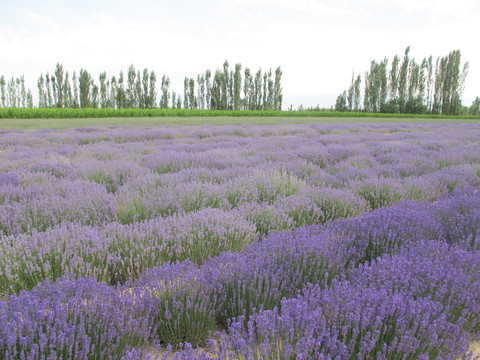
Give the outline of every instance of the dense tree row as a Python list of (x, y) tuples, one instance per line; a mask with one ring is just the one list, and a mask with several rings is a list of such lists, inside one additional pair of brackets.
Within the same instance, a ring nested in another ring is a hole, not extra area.
[(44, 108), (50, 107), (69, 108), (156, 108), (156, 77), (154, 72), (144, 68), (142, 73), (136, 71), (132, 64), (128, 69), (126, 78), (121, 70), (118, 77), (113, 76), (109, 79), (105, 71), (99, 74), (98, 86), (87, 70), (81, 69), (78, 74), (74, 71), (71, 82), (68, 71), (64, 71), (63, 66), (57, 62), (54, 74), (41, 74), (37, 82), (39, 101), (39, 107)]
[(229, 70), (229, 62), (225, 61), (222, 69), (217, 69), (213, 75), (210, 69), (206, 70), (204, 74), (199, 74), (195, 82), (194, 78), (185, 78), (184, 83), (184, 108), (193, 109), (230, 110), (281, 110), (283, 98), (282, 92), (281, 81), (282, 72), (279, 66), (273, 75), (271, 68), (268, 72), (262, 72), (261, 68), (253, 75), (249, 68), (245, 68), (243, 80), (242, 77), (242, 64), (236, 63), (234, 70)]
[(453, 51), (443, 58), (438, 57), (434, 65), (432, 56), (426, 58), (420, 63), (409, 56), (411, 47), (407, 47), (402, 59), (396, 54), (389, 68), (387, 57), (379, 62), (373, 60), (370, 65), (370, 69), (364, 75), (363, 110), (360, 106), (361, 99), (360, 88), (362, 80), (360, 75), (353, 76), (350, 88), (338, 96), (335, 107), (336, 111), (358, 111), (390, 113), (424, 113), (450, 115), (457, 115), (461, 112), (462, 106), (461, 98), (469, 68), (468, 63), (461, 64), (461, 55), (460, 50)]
[(3, 75), (0, 78), (0, 107), (33, 107), (33, 97), (31, 91), (25, 87), (24, 75), (18, 78), (12, 78), (8, 82)]
[[(170, 90), (170, 79), (163, 74), (160, 85), (160, 97), (157, 101), (157, 78), (155, 73), (146, 69), (138, 71), (131, 65), (124, 76), (123, 70), (117, 76), (108, 77), (105, 71), (99, 74), (97, 83), (88, 71), (83, 69), (70, 75), (58, 62), (53, 73), (41, 74), (37, 81), (38, 95), (38, 108), (139, 108), (143, 109), (154, 108), (173, 108), (227, 110), (281, 110), (283, 100), (281, 82), (282, 71), (279, 66), (273, 75), (271, 68), (268, 72), (257, 71), (254, 77), (247, 67), (242, 80), (242, 64), (236, 64), (234, 70), (229, 70), (229, 65), (226, 60), (222, 69), (217, 69), (213, 75), (211, 70), (207, 70), (195, 78), (185, 78), (183, 100), (181, 96)], [(30, 90), (26, 91), (23, 76), (8, 82), (1, 75), (0, 82), (1, 107), (33, 107), (33, 97)]]

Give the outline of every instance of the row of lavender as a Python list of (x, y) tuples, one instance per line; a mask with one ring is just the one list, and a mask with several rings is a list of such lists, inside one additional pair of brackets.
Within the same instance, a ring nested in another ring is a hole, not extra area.
[[(206, 344), (207, 351), (196, 350), (186, 343), (178, 353), (170, 354), (169, 349), (158, 357), (182, 359), (369, 359), (453, 359), (466, 353), (469, 339), (480, 336), (480, 187), (466, 187), (432, 204), (409, 201), (367, 213), (359, 217), (332, 221), (325, 226), (302, 227), (290, 232), (271, 234), (262, 241), (251, 245), (243, 252), (226, 252), (202, 265), (196, 265), (189, 261), (153, 268), (123, 286), (111, 287), (88, 278), (73, 280), (65, 277), (52, 284), (47, 282), (0, 302), (0, 359), (145, 359), (150, 357), (148, 344), (188, 342), (192, 344)], [(208, 335), (219, 324), (225, 324), (229, 331)]]
[[(95, 226), (111, 222), (126, 224), (177, 214), (184, 214), (208, 208), (217, 208), (227, 212), (245, 207), (254, 207), (253, 212), (269, 208), (285, 208), (288, 213), (300, 203), (308, 203), (324, 213), (320, 220), (336, 216), (317, 204), (322, 201), (321, 189), (334, 188), (340, 198), (358, 196), (372, 209), (390, 205), (401, 199), (433, 201), (444, 192), (466, 184), (478, 185), (480, 169), (480, 127), (476, 125), (457, 124), (407, 125), (316, 125), (243, 126), (155, 129), (88, 129), (57, 131), (7, 132), (0, 133), (0, 233), (11, 235), (41, 231), (66, 222)], [(283, 199), (297, 195), (283, 204)]]
[(0, 134), (0, 260), (0, 293), (18, 293), (48, 279), (52, 282), (63, 275), (88, 276), (111, 285), (138, 277), (147, 269), (167, 262), (188, 259), (199, 264), (227, 250), (236, 251), (274, 230), (290, 230), (297, 227), (324, 223), (332, 219), (357, 216), (367, 211), (405, 199), (433, 201), (446, 192), (469, 185), (480, 185), (480, 127), (476, 125), (449, 124), (423, 125), (317, 125), (297, 125), (179, 128), (84, 129), (59, 131), (7, 132)]

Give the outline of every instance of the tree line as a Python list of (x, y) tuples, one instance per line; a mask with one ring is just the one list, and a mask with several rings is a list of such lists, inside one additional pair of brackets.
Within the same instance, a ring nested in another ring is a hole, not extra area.
[[(213, 72), (209, 69), (195, 78), (185, 77), (183, 96), (171, 90), (171, 82), (168, 76), (162, 75), (159, 86), (160, 94), (157, 94), (157, 77), (154, 71), (150, 71), (146, 68), (142, 71), (137, 70), (131, 64), (125, 74), (122, 70), (118, 76), (107, 76), (105, 71), (99, 74), (97, 82), (87, 70), (83, 69), (70, 75), (61, 64), (57, 63), (54, 71), (40, 74), (37, 83), (39, 108), (111, 108), (118, 109), (135, 108), (144, 109), (161, 108), (225, 110), (281, 110), (283, 99), (281, 81), (282, 72), (279, 66), (273, 74), (271, 68), (267, 73), (259, 69), (254, 75), (247, 66), (242, 73), (242, 65), (238, 62), (233, 69), (229, 69), (229, 62), (225, 61), (222, 68)], [(16, 108), (34, 107), (32, 91), (25, 88), (24, 76), (6, 81), (3, 74), (0, 78), (0, 106)]]
[(375, 60), (371, 61), (370, 69), (364, 73), (363, 104), (361, 91), (362, 79), (361, 75), (352, 74), (351, 86), (337, 97), (335, 111), (357, 111), (389, 113), (432, 114), (453, 115), (459, 115), (463, 109), (461, 97), (465, 86), (465, 82), (469, 69), (468, 61), (462, 67), (460, 50), (451, 51), (447, 56), (437, 58), (434, 64), (432, 55), (419, 62), (410, 57), (410, 47), (406, 47), (403, 59), (396, 55), (390, 65), (386, 57), (379, 62)]

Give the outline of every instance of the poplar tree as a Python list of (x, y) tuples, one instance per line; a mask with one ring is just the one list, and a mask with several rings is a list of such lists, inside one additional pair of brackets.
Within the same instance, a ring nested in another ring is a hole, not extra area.
[(407, 90), (408, 77), (409, 59), (410, 46), (408, 46), (405, 51), (405, 53), (402, 64), (400, 68), (399, 81), (399, 107), (400, 113), (404, 113), (405, 111), (406, 100)]
[(268, 102), (267, 94), (268, 84), (267, 86), (268, 76), (266, 72), (265, 72), (263, 76), (263, 102), (262, 109), (265, 110), (267, 109), (267, 100)]
[(221, 85), (221, 109), (226, 110), (228, 109), (229, 101), (228, 97), (229, 77), (229, 64), (227, 60), (226, 59), (223, 65), (223, 73)]
[(427, 82), (426, 86), (427, 92), (427, 98), (426, 103), (427, 111), (431, 113), (432, 111), (432, 106), (433, 100), (432, 102), (432, 97), (433, 71), (433, 59), (432, 55), (430, 55), (427, 61), (428, 72), (427, 73)]
[(59, 108), (63, 108), (64, 106), (64, 88), (63, 90), (64, 82), (64, 71), (63, 66), (59, 63), (57, 62), (55, 70), (55, 78), (56, 90), (56, 94), (57, 100), (55, 106)]
[(275, 70), (275, 74), (274, 95), (274, 110), (280, 110), (282, 109), (283, 97), (281, 84), (281, 80), (282, 72), (280, 67), (276, 67), (278, 68)]
[(93, 79), (92, 81), (91, 96), (90, 103), (90, 107), (93, 108), (97, 109), (99, 106), (99, 89), (97, 85), (93, 83)]
[(201, 109), (205, 109), (205, 78), (203, 74), (199, 74), (197, 77), (197, 82), (198, 86), (197, 90), (198, 108)]
[(47, 107), (52, 107), (52, 97), (50, 85), (50, 76), (48, 72), (47, 71), (45, 79), (46, 81), (46, 87), (47, 103)]
[(354, 106), (354, 101), (355, 81), (355, 75), (352, 71), (351, 84), (348, 90), (346, 100), (347, 105), (346, 106), (348, 111), (352, 111)]
[(378, 72), (377, 76), (380, 78), (376, 81), (380, 81), (380, 90), (378, 103), (377, 110), (383, 112), (385, 111), (386, 107), (387, 100), (388, 94), (388, 78), (387, 71), (388, 59), (385, 57), (383, 61), (378, 65)]
[[(148, 106), (149, 108), (153, 108), (155, 107), (157, 95), (156, 90), (156, 75), (153, 69), (150, 73), (149, 80), (149, 88), (148, 97), (149, 101), (148, 102)], [(168, 103), (167, 106), (168, 108)]]
[(246, 110), (252, 110), (253, 98), (253, 81), (252, 76), (248, 67), (245, 68), (244, 77), (244, 84), (243, 88), (244, 94), (243, 109)]
[(72, 79), (73, 89), (73, 106), (74, 108), (78, 108), (80, 107), (79, 94), (78, 83), (78, 79), (75, 71), (74, 71)]
[(144, 108), (144, 96), (142, 88), (142, 83), (140, 71), (138, 71), (136, 76), (134, 94), (133, 100), (134, 98), (133, 106), (131, 107), (136, 108)]
[(8, 82), (7, 86), (8, 90), (7, 101), (9, 105), (9, 107), (13, 107), (13, 108), (17, 107), (17, 98), (16, 83), (14, 78), (12, 77), (10, 81)]
[(115, 76), (112, 76), (111, 80), (110, 81), (111, 87), (110, 85), (109, 101), (111, 105), (112, 108), (116, 108), (117, 106), (117, 91), (118, 87), (117, 80)]
[(189, 79), (189, 89), (188, 93), (189, 101), (189, 109), (196, 109), (197, 107), (197, 100), (195, 96), (195, 82), (193, 78)]
[(389, 97), (391, 105), (392, 104), (394, 104), (394, 106), (397, 106), (398, 100), (399, 77), (399, 69), (400, 59), (398, 55), (395, 55), (395, 56), (392, 62), (391, 69), (389, 74), (390, 86), (389, 85), (390, 93)]
[(337, 97), (335, 107), (335, 111), (339, 112), (343, 112), (347, 111), (347, 91), (345, 91)]
[(0, 93), (1, 103), (2, 107), (6, 107), (6, 89), (5, 85), (6, 85), (5, 77), (3, 76), (4, 75), (0, 76)]
[(160, 108), (168, 108), (169, 99), (169, 95), (170, 79), (164, 75), (162, 76), (161, 85), (161, 93), (162, 91), (160, 102)]
[(182, 109), (182, 101), (181, 96), (178, 96), (177, 101), (177, 103), (176, 108), (178, 109)]
[(184, 95), (183, 103), (184, 101), (183, 108), (185, 109), (189, 109), (189, 98), (188, 94), (189, 90), (189, 79), (186, 77), (185, 76), (184, 83), (184, 92), (183, 97)]
[(233, 109), (236, 110), (240, 110), (241, 100), (241, 96), (242, 76), (241, 74), (242, 66), (239, 62), (235, 66), (235, 71), (233, 79), (234, 95), (234, 100)]
[(274, 102), (274, 81), (272, 77), (272, 70), (270, 69), (267, 76), (267, 82), (268, 90), (267, 88), (268, 93), (267, 109), (269, 110), (273, 110)]
[(108, 98), (107, 85), (106, 83), (107, 75), (105, 71), (99, 74), (100, 92), (100, 107), (103, 108), (107, 108), (108, 106)]
[(31, 89), (28, 89), (27, 94), (27, 107), (29, 108), (33, 108), (33, 96), (30, 90)]
[[(41, 74), (37, 81), (38, 94), (39, 98), (39, 108), (44, 108), (48, 105), (45, 104), (47, 103), (45, 89), (44, 91), (45, 81), (43, 74)], [(4, 98), (3, 95), (4, 91), (2, 91), (2, 102)]]
[(473, 116), (477, 116), (480, 115), (480, 97), (476, 97), (469, 108), (469, 115)]
[(55, 76), (52, 75), (51, 77), (52, 91), (53, 97), (53, 101), (52, 105), (53, 107), (57, 107), (58, 106), (57, 95), (57, 87), (56, 80)]
[(223, 79), (223, 74), (218, 68), (215, 72), (212, 83), (211, 90), (211, 109), (214, 110), (218, 110), (223, 109), (223, 103), (222, 101), (223, 97), (222, 93)]
[(354, 109), (356, 112), (360, 111), (361, 107), (360, 105), (361, 103), (361, 75), (358, 75), (355, 81), (354, 88)]
[(123, 71), (120, 71), (118, 81), (118, 85), (116, 97), (117, 103), (117, 108), (126, 108), (127, 106), (127, 95), (126, 91), (124, 87), (124, 76)]
[(260, 68), (256, 73), (254, 83), (254, 94), (253, 98), (254, 102), (254, 106), (253, 109), (255, 110), (259, 110), (261, 109), (262, 101), (262, 72)]
[(208, 68), (205, 73), (205, 90), (206, 92), (205, 97), (206, 107), (207, 109), (211, 109), (211, 72)]
[(89, 73), (85, 69), (80, 69), (79, 76), (79, 96), (80, 102), (79, 104), (80, 108), (89, 108), (93, 106), (91, 99), (93, 87), (93, 81)]
[(71, 86), (69, 79), (69, 74), (67, 70), (65, 73), (65, 77), (63, 85), (63, 97), (64, 107), (69, 108), (73, 107), (72, 91)]
[(126, 108), (133, 108), (135, 105), (136, 100), (135, 97), (136, 93), (135, 88), (136, 72), (134, 67), (132, 63), (128, 68), (127, 73), (127, 77), (126, 98)]
[(20, 93), (21, 105), (24, 109), (26, 107), (27, 99), (27, 94), (25, 86), (25, 83), (24, 76), (23, 73), (19, 79), (20, 81)]
[(149, 72), (147, 68), (144, 68), (142, 76), (142, 88), (141, 105), (145, 108), (152, 108), (153, 106), (154, 105), (150, 105), (149, 90)]

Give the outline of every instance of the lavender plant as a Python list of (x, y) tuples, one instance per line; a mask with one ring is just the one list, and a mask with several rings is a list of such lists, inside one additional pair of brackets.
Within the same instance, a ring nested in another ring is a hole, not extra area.
[(0, 302), (0, 355), (2, 359), (87, 359), (119, 358), (129, 350), (145, 346), (152, 332), (148, 319), (142, 315), (145, 309), (141, 309), (139, 304), (134, 302), (133, 297), (126, 294), (119, 296), (116, 290), (105, 285), (89, 279), (80, 279), (76, 281), (61, 279), (53, 284), (45, 283), (28, 292), (23, 292), (16, 296), (11, 296), (8, 300)]

